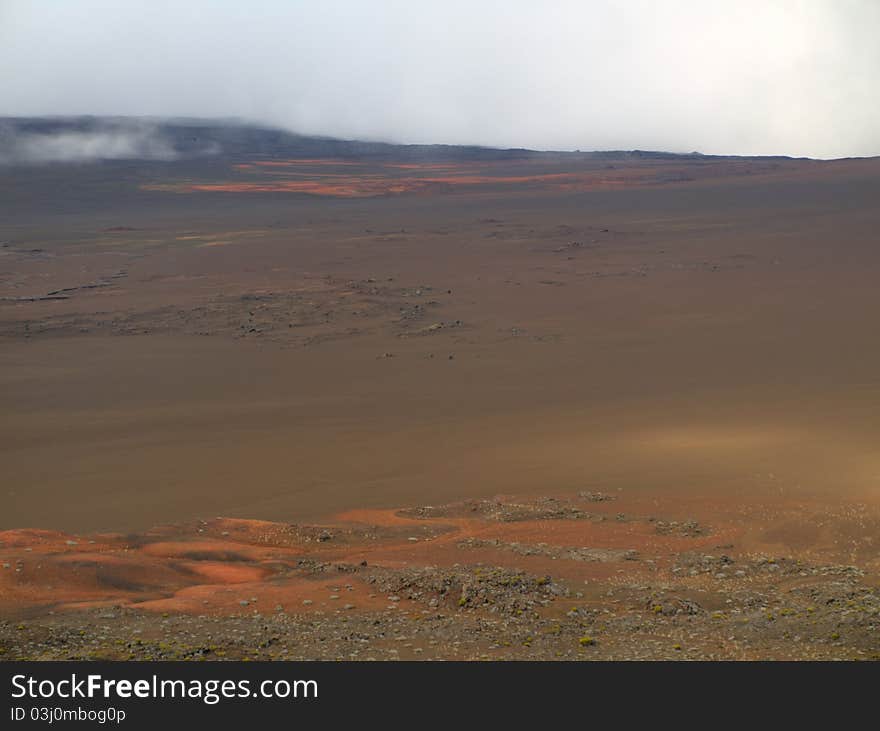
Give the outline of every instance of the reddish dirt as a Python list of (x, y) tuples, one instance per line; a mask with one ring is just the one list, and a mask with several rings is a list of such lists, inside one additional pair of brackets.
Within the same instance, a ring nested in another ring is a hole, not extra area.
[[(494, 162), (420, 163), (361, 163), (350, 161), (324, 160), (253, 161), (233, 165), (231, 170), (245, 179), (235, 180), (146, 184), (143, 189), (184, 193), (189, 192), (260, 193), (282, 192), (348, 198), (409, 194), (432, 194), (456, 191), (475, 193), (481, 190), (528, 189), (533, 191), (566, 192), (612, 190), (631, 187), (658, 186), (745, 177), (751, 181), (802, 175), (816, 167), (814, 161), (792, 160), (709, 160), (684, 163), (652, 160), (630, 161), (624, 165), (599, 164), (593, 161), (577, 164), (568, 158), (563, 161), (544, 160), (521, 163), (511, 169), (509, 164)], [(341, 172), (326, 172), (326, 168), (338, 168)]]
[[(622, 573), (626, 579), (667, 570), (681, 554), (694, 551), (710, 553), (722, 545), (732, 556), (766, 552), (826, 563), (845, 562), (857, 555), (859, 565), (872, 572), (880, 568), (880, 551), (860, 552), (858, 540), (839, 541), (853, 525), (845, 507), (858, 511), (858, 520), (880, 521), (880, 513), (863, 507), (777, 501), (745, 509), (728, 501), (714, 504), (690, 500), (668, 501), (659, 517), (656, 504), (643, 498), (622, 498), (596, 503), (562, 497), (563, 502), (574, 501), (590, 518), (504, 521), (441, 516), (427, 519), (408, 518), (393, 510), (347, 510), (326, 525), (310, 527), (260, 521), (216, 519), (156, 529), (144, 534), (75, 536), (53, 531), (0, 531), (0, 562), (9, 567), (0, 572), (0, 611), (9, 616), (109, 605), (164, 612), (239, 613), (244, 600), (260, 611), (279, 604), (303, 612), (327, 609), (327, 595), (343, 581), (353, 587), (346, 596), (364, 610), (388, 603), (369, 597), (370, 589), (357, 574), (357, 566), (386, 567), (450, 566), (475, 562), (523, 569), (538, 575), (550, 573), (570, 581), (605, 580)], [(512, 545), (635, 550), (638, 560), (560, 560), (543, 555), (523, 555), (503, 548)], [(670, 521), (698, 523), (699, 534), (686, 535), (674, 528), (666, 534), (661, 531)], [(329, 578), (314, 565), (329, 564), (352, 569)], [(820, 515), (832, 532), (823, 537), (811, 529)], [(478, 548), (461, 545), (469, 539), (478, 539)], [(311, 609), (301, 604), (311, 596), (316, 600)], [(527, 512), (535, 502), (524, 501)]]
[[(671, 514), (643, 513), (645, 497), (607, 496), (597, 502), (580, 494), (539, 499), (502, 497), (426, 509), (432, 517), (415, 517), (388, 510), (350, 510), (323, 527), (217, 519), (160, 528), (144, 534), (76, 536), (46, 531), (4, 531), (0, 536), (0, 651), (20, 658), (187, 659), (222, 658), (358, 657), (367, 642), (371, 656), (401, 657), (401, 647), (417, 658), (647, 659), (652, 658), (733, 659), (880, 658), (877, 624), (880, 619), (880, 553), (875, 545), (866, 551), (860, 527), (880, 524), (880, 511), (863, 505), (772, 501), (747, 508), (737, 503), (678, 500), (661, 506)], [(79, 629), (94, 623), (102, 628), (96, 636)], [(479, 518), (460, 517), (466, 511), (485, 513)], [(533, 518), (556, 510), (556, 518)]]

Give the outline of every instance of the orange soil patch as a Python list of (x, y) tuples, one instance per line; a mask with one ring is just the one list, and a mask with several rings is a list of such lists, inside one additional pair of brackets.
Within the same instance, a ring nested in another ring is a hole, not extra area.
[[(688, 164), (648, 160), (622, 167), (592, 163), (579, 169), (568, 168), (559, 172), (538, 169), (528, 172), (537, 163), (524, 161), (514, 170), (504, 169), (490, 162), (424, 163), (367, 163), (328, 159), (311, 160), (257, 161), (232, 165), (232, 169), (250, 179), (159, 184), (147, 185), (146, 189), (176, 192), (221, 192), (244, 193), (276, 192), (299, 193), (320, 196), (353, 198), (408, 194), (428, 194), (502, 186), (506, 189), (521, 187), (562, 192), (607, 190), (637, 186), (676, 184), (730, 177), (748, 177), (787, 174), (808, 163), (796, 161), (777, 162), (757, 161), (711, 161)], [(340, 165), (352, 170), (350, 174), (328, 173), (323, 169)]]
[(279, 607), (291, 613), (300, 613), (383, 609), (389, 606), (396, 606), (403, 610), (412, 608), (412, 603), (402, 600), (392, 603), (383, 595), (376, 594), (373, 588), (357, 578), (342, 574), (326, 579), (305, 579), (297, 578), (237, 584), (201, 584), (185, 588), (168, 597), (139, 603), (136, 608), (152, 611), (226, 615), (257, 612), (271, 613)]
[(235, 167), (247, 167), (251, 166), (262, 167), (279, 167), (302, 166), (323, 165), (334, 166), (338, 165), (343, 166), (356, 166), (362, 164), (354, 161), (348, 161), (333, 159), (291, 159), (289, 160), (255, 161), (250, 163), (239, 164)]
[[(820, 531), (801, 530), (828, 513), (827, 506), (779, 501), (759, 506), (743, 506), (732, 501), (670, 500), (663, 507), (677, 517), (688, 515), (706, 524), (696, 535), (662, 529), (668, 522), (658, 523), (656, 501), (643, 496), (598, 503), (578, 503), (588, 515), (580, 519), (532, 519), (501, 521), (479, 517), (412, 518), (390, 510), (359, 510), (342, 513), (326, 528), (223, 518), (180, 526), (165, 526), (137, 536), (104, 535), (85, 540), (54, 531), (16, 530), (0, 532), (0, 613), (32, 612), (41, 607), (65, 610), (117, 605), (164, 612), (231, 614), (284, 610), (290, 612), (385, 609), (390, 601), (364, 579), (375, 566), (396, 569), (426, 566), (493, 565), (558, 576), (579, 585), (623, 575), (629, 580), (668, 569), (678, 555), (688, 552), (708, 553), (734, 548), (741, 553), (765, 549), (808, 555), (812, 549), (827, 553), (835, 545)], [(605, 558), (579, 560), (552, 555), (560, 548), (637, 552), (637, 560)], [(840, 514), (826, 531), (847, 526), (847, 514)], [(855, 511), (860, 524), (877, 517)], [(396, 601), (393, 605), (405, 611), (407, 601)], [(425, 534), (424, 526), (439, 529)]]

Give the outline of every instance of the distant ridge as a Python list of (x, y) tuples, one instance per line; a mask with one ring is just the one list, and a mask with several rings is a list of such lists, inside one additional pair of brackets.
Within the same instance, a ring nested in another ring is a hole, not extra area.
[[(551, 156), (603, 159), (649, 158), (654, 159), (717, 158), (725, 156), (638, 150), (582, 151), (539, 151), (522, 148), (497, 148), (474, 145), (422, 144), (396, 144), (385, 142), (349, 140), (318, 136), (303, 135), (272, 127), (238, 120), (97, 116), (70, 117), (0, 117), (0, 163), (17, 164), (123, 159), (173, 160), (217, 155), (229, 157), (306, 158), (328, 158), (358, 160), (467, 161), (509, 160)], [(793, 159), (786, 156), (771, 156), (780, 159)]]

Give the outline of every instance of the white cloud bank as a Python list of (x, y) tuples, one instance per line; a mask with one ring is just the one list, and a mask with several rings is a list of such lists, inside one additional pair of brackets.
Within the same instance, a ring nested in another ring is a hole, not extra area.
[(244, 117), (304, 133), (405, 142), (470, 143), (550, 149), (657, 149), (737, 154), (783, 154), (828, 157), (880, 154), (880, 2), (873, 0), (599, 0), (531, 2), (322, 0), (313, 2), (240, 0), (0, 0), (0, 115), (88, 114)]

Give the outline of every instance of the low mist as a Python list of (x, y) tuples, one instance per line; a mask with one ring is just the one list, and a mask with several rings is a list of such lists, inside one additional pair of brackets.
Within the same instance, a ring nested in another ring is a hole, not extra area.
[(78, 131), (21, 131), (18, 126), (11, 123), (0, 124), (0, 164), (25, 164), (66, 163), (129, 159), (162, 160), (173, 160), (178, 156), (172, 145), (162, 137), (156, 127), (131, 121), (108, 127)]

